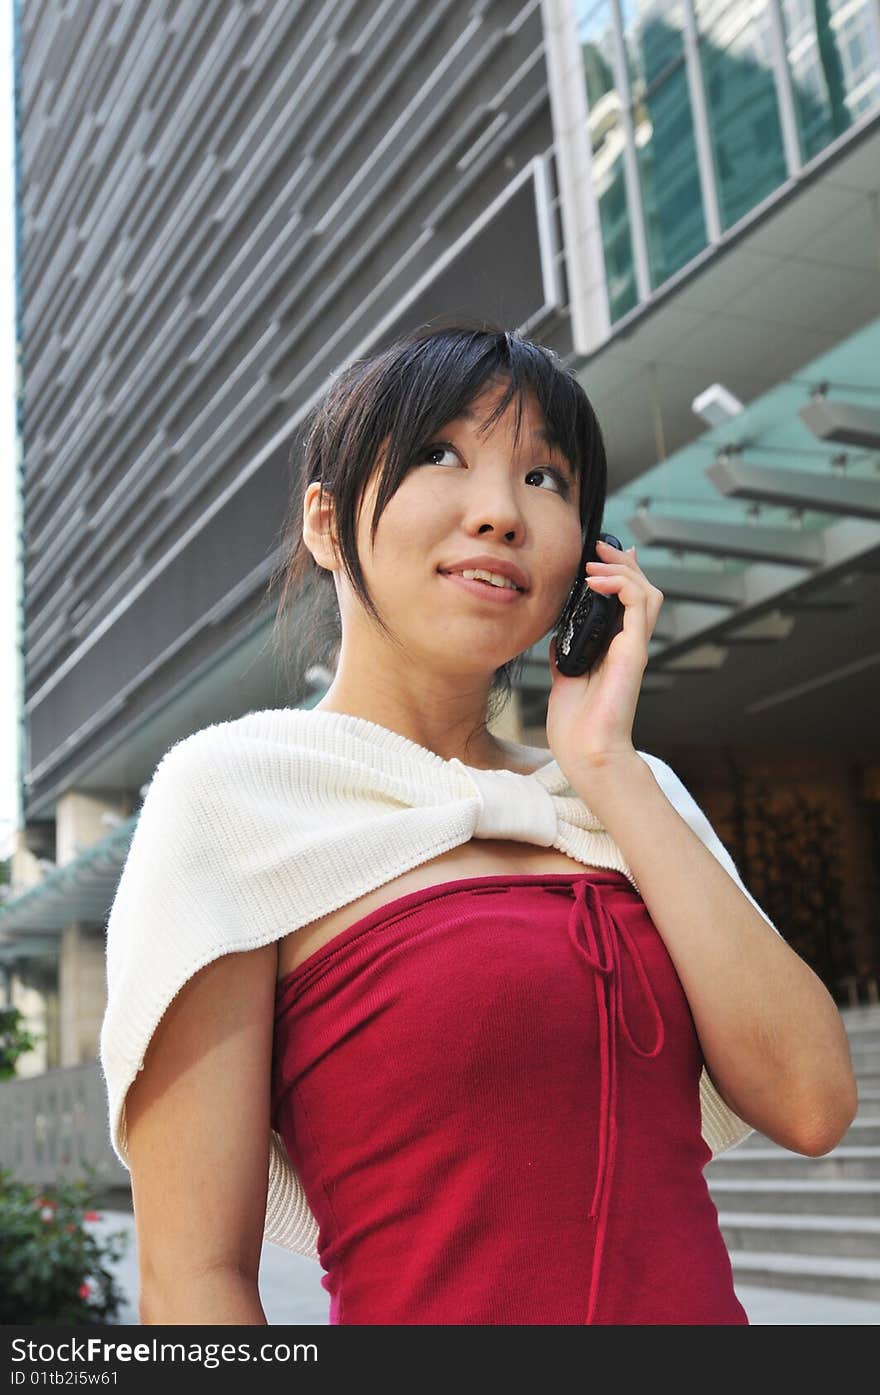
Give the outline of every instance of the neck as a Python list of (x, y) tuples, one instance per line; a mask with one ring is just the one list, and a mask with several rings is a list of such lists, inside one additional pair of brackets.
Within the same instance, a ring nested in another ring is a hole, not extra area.
[(401, 701), (393, 701), (380, 693), (372, 694), (368, 700), (347, 693), (335, 682), (313, 710), (339, 713), (367, 720), (403, 736), (446, 760), (457, 757), (465, 764), (487, 769), (502, 769), (509, 765), (510, 756), (487, 728), (484, 715), (476, 718), (472, 711), (466, 716), (452, 713), (445, 720), (441, 714), (422, 712)]

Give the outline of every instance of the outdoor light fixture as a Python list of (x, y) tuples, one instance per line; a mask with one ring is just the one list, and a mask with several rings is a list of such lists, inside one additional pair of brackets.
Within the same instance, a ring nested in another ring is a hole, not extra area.
[(798, 415), (809, 431), (820, 440), (833, 442), (841, 445), (880, 450), (880, 410), (860, 406), (848, 401), (832, 401), (822, 394), (813, 393), (807, 405), (799, 409)]
[(692, 410), (711, 426), (721, 425), (738, 415), (744, 410), (744, 406), (723, 384), (714, 383), (692, 400)]

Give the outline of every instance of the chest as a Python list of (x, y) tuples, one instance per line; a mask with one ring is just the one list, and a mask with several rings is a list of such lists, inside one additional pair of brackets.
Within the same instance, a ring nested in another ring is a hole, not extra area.
[(446, 882), (478, 876), (559, 873), (595, 870), (559, 851), (515, 840), (485, 839), (475, 839), (438, 855), (335, 910), (295, 930), (278, 941), (278, 979), (282, 978), (341, 931), (372, 912), (409, 893)]

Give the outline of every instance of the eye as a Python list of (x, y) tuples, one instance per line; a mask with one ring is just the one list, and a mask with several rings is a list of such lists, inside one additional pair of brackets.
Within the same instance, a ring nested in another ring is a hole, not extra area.
[[(416, 459), (417, 463), (439, 464), (442, 456), (448, 454), (458, 460), (458, 454), (450, 444), (443, 442), (433, 442), (421, 448), (417, 454)], [(571, 482), (562, 471), (551, 467), (534, 467), (527, 472), (526, 478), (535, 474), (546, 476), (556, 481), (557, 489), (561, 496), (567, 498), (571, 491)]]
[(441, 456), (448, 453), (454, 455), (456, 454), (453, 448), (446, 443), (440, 442), (434, 442), (422, 448), (418, 453), (416, 458), (417, 462), (438, 463), (431, 458), (435, 456)]
[(562, 472), (553, 468), (545, 467), (536, 467), (528, 472), (529, 475), (536, 474), (542, 474), (554, 479), (557, 483), (559, 491), (563, 497), (567, 497), (570, 492), (570, 482)]

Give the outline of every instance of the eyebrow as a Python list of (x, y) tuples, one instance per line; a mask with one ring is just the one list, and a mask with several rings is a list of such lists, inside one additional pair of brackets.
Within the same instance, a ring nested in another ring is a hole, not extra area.
[[(537, 427), (529, 435), (529, 439), (536, 440), (552, 449), (557, 449), (566, 458), (560, 442), (547, 431), (545, 427)], [(470, 408), (465, 408), (460, 414), (460, 419), (473, 423), (476, 419), (476, 415)]]

